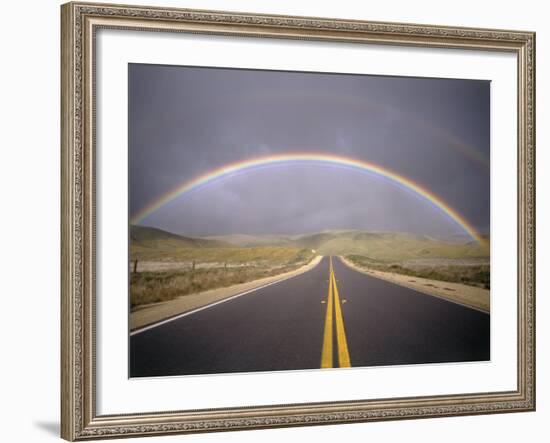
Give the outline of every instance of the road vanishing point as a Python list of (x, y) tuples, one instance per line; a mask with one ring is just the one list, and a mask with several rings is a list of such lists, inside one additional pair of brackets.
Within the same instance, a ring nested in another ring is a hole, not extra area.
[(490, 315), (452, 302), (415, 291), (353, 270), (337, 258), (324, 257), (318, 265), (305, 273), (257, 289), (223, 302), (133, 332), (130, 336), (130, 377), (140, 377), (350, 367), (483, 361), (490, 360)]

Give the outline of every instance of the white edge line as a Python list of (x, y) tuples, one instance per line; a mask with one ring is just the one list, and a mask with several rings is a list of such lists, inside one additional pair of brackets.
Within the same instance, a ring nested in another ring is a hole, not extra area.
[(322, 260), (322, 258), (314, 267), (304, 272), (277, 280), (240, 293), (217, 301), (171, 317), (130, 332), (130, 337), (146, 331), (171, 322), (198, 312), (215, 306), (264, 288), (293, 278), (304, 274), (312, 270), (320, 264)]

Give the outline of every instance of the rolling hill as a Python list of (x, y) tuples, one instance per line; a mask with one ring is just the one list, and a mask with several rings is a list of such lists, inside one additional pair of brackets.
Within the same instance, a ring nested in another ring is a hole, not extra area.
[(270, 245), (271, 241), (265, 240), (257, 245), (245, 246), (236, 245), (220, 239), (206, 238), (198, 238), (179, 235), (155, 228), (131, 225), (130, 230), (130, 252), (131, 260), (151, 261), (186, 262), (196, 261), (202, 263), (241, 263), (269, 264), (279, 266), (303, 262), (311, 259), (313, 255), (312, 251), (293, 245)]
[(399, 261), (420, 258), (459, 258), (488, 257), (489, 249), (474, 242), (461, 243), (441, 240), (426, 236), (406, 233), (348, 231), (336, 233), (324, 233), (308, 236), (304, 236), (296, 240), (296, 244), (302, 247), (309, 247), (324, 255), (362, 255), (376, 260), (389, 261)]
[(130, 225), (130, 239), (133, 247), (136, 246), (148, 248), (173, 249), (180, 248), (211, 248), (229, 247), (234, 246), (223, 241), (189, 237), (179, 235), (156, 228), (142, 226)]
[[(279, 254), (278, 250), (308, 250), (320, 255), (359, 255), (373, 260), (390, 262), (420, 259), (457, 259), (488, 258), (489, 248), (467, 239), (458, 240), (455, 238), (447, 240), (438, 239), (424, 235), (396, 232), (377, 232), (353, 230), (326, 231), (317, 233), (294, 236), (276, 235), (257, 235), (237, 234), (198, 238), (182, 236), (155, 228), (138, 226), (131, 226), (132, 253), (152, 251), (162, 251), (163, 256), (169, 256), (171, 252), (180, 254), (185, 250), (187, 256), (190, 252), (204, 256), (211, 256), (215, 255), (232, 256), (240, 249), (239, 256), (256, 256), (256, 252)], [(222, 254), (220, 249), (226, 249)]]
[(287, 236), (277, 235), (260, 235), (238, 234), (230, 234), (228, 235), (214, 236), (204, 237), (207, 239), (221, 241), (225, 243), (229, 243), (234, 246), (243, 247), (272, 246), (285, 246), (292, 243), (292, 238)]
[(349, 230), (340, 231), (326, 231), (318, 233), (295, 236), (265, 235), (233, 235), (210, 237), (239, 247), (264, 246), (280, 246), (314, 250), (321, 255), (362, 255), (376, 260), (389, 261), (400, 261), (412, 259), (446, 258), (450, 259), (469, 258), (485, 258), (489, 256), (489, 249), (466, 238), (460, 240), (456, 238), (444, 240), (417, 234), (394, 232), (376, 232)]

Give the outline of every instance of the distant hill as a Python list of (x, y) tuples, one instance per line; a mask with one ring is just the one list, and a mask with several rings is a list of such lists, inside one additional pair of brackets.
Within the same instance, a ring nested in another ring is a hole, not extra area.
[[(155, 228), (131, 225), (130, 230), (130, 254), (131, 260), (147, 261), (180, 262), (214, 263), (220, 265), (227, 263), (253, 263), (260, 266), (286, 266), (309, 261), (314, 255), (310, 250), (298, 248), (294, 246), (277, 245), (273, 246), (266, 244), (247, 247), (236, 245), (216, 238), (199, 238), (183, 236)], [(241, 235), (234, 238), (242, 240)]]
[(453, 242), (438, 240), (427, 236), (407, 233), (351, 231), (331, 233), (330, 232), (301, 237), (296, 240), (296, 244), (302, 247), (309, 247), (324, 255), (362, 255), (378, 260), (404, 260), (418, 258), (459, 258), (486, 257), (490, 254), (488, 248), (471, 241), (464, 243)]
[(206, 239), (181, 236), (173, 233), (156, 228), (143, 226), (130, 225), (130, 239), (132, 243), (132, 247), (137, 247), (169, 249), (186, 248), (210, 248), (231, 247), (229, 243), (217, 240)]
[(229, 243), (234, 246), (245, 247), (270, 246), (285, 246), (292, 243), (292, 238), (287, 236), (277, 235), (259, 235), (237, 234), (230, 234), (228, 235), (214, 236), (204, 237), (207, 239), (221, 241), (225, 243)]
[(376, 232), (353, 230), (340, 230), (338, 231), (326, 231), (318, 233), (295, 236), (273, 235), (249, 235), (239, 234), (210, 237), (208, 239), (213, 239), (241, 247), (274, 246), (292, 247), (315, 250), (319, 255), (362, 255), (376, 260), (391, 261), (398, 261), (423, 258), (484, 258), (489, 256), (489, 250), (486, 246), (482, 246), (468, 238), (439, 239), (423, 235), (395, 232)]
[(476, 259), (489, 257), (489, 249), (468, 238), (439, 239), (423, 235), (395, 232), (377, 232), (353, 230), (326, 231), (317, 233), (294, 236), (276, 235), (255, 235), (237, 234), (200, 238), (182, 236), (156, 228), (132, 225), (130, 231), (132, 256), (149, 257), (163, 257), (168, 258), (193, 256), (210, 257), (216, 258), (237, 255), (241, 257), (250, 257), (260, 254), (277, 255), (281, 250), (297, 251), (302, 250), (313, 251), (320, 255), (359, 255), (372, 260), (390, 262), (424, 259)]

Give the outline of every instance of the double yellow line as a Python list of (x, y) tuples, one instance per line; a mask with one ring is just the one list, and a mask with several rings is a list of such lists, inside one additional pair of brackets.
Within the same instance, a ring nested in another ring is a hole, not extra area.
[(321, 362), (321, 368), (333, 368), (333, 323), (335, 320), (336, 326), (336, 334), (338, 354), (338, 367), (351, 367), (351, 363), (349, 353), (344, 325), (340, 299), (336, 282), (332, 261), (332, 257), (330, 257), (330, 270), (329, 285), (323, 344)]

